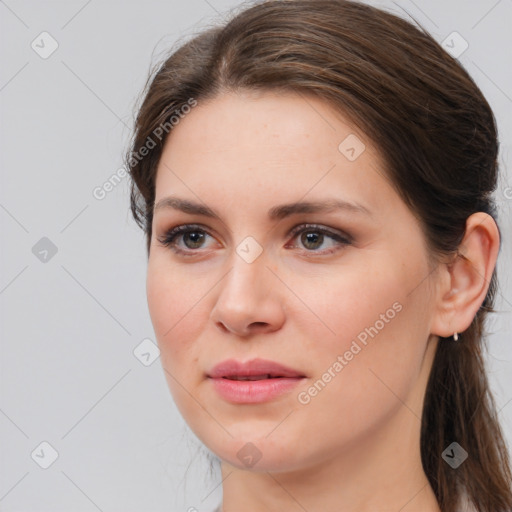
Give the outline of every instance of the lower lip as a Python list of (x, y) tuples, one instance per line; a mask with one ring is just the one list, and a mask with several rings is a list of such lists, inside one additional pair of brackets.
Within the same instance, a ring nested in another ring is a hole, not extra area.
[(211, 380), (215, 389), (221, 397), (228, 401), (235, 403), (260, 403), (269, 401), (291, 390), (301, 382), (304, 378), (283, 378), (275, 378), (250, 381), (240, 381), (221, 378), (212, 378)]

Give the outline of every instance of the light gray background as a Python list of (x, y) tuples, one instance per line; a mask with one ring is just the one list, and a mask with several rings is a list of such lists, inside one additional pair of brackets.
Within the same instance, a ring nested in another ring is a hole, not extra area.
[[(102, 200), (95, 199), (92, 192), (121, 167), (133, 120), (133, 107), (152, 63), (178, 39), (220, 19), (227, 9), (241, 4), (234, 0), (147, 1), (85, 0), (62, 1), (0, 0), (1, 67), (0, 72), (0, 159), (2, 172), (0, 195), (1, 253), (0, 297), (1, 317), (1, 378), (0, 415), (1, 450), (0, 511), (156, 511), (212, 510), (221, 498), (218, 473), (208, 480), (204, 451), (186, 427), (170, 397), (159, 358), (147, 367), (132, 352), (146, 338), (154, 340), (145, 294), (146, 255), (143, 236), (130, 217), (127, 177)], [(492, 314), (489, 363), (490, 376), (507, 438), (512, 441), (511, 331), (512, 303), (511, 261), (512, 151), (512, 77), (509, 53), (512, 43), (512, 0), (439, 0), (428, 2), (372, 2), (408, 18), (407, 10), (441, 42), (455, 30), (470, 44), (459, 59), (481, 87), (495, 113), (500, 129), (502, 177), (498, 194), (503, 238), (499, 267), (501, 279), (497, 316)], [(30, 47), (43, 30), (49, 32), (60, 46), (45, 60)], [(58, 252), (43, 263), (31, 250), (45, 236), (55, 244)], [(38, 446), (45, 440), (58, 452), (58, 458), (47, 470), (38, 466), (50, 452)]]

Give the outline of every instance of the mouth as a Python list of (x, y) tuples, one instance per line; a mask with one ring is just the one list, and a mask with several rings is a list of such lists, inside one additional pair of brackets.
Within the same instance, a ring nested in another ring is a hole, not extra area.
[(285, 378), (304, 378), (305, 376), (302, 372), (273, 361), (262, 359), (254, 359), (246, 362), (242, 362), (232, 359), (221, 362), (213, 367), (207, 375), (210, 378), (222, 378), (232, 380), (259, 380)]
[(227, 360), (217, 365), (208, 373), (207, 377), (213, 383), (213, 387), (220, 397), (229, 402), (236, 404), (252, 404), (268, 402), (290, 391), (306, 378), (303, 373), (276, 362), (260, 359), (255, 359), (244, 363), (234, 360)]
[(285, 378), (284, 376), (267, 374), (263, 374), (265, 375), (236, 375), (224, 376), (221, 378), (226, 379), (240, 381), (252, 381), (270, 379), (281, 378)]

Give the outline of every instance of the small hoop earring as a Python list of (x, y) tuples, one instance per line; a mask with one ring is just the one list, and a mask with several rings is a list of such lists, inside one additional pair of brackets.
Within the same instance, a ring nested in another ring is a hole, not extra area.
[(458, 334), (456, 331), (453, 336), (454, 341), (457, 341), (458, 339)]

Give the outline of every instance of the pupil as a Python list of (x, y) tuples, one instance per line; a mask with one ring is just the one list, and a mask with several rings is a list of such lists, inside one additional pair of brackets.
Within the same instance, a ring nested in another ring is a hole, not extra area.
[[(185, 245), (190, 248), (198, 248), (196, 247), (200, 246), (202, 240), (204, 236), (204, 234), (197, 232), (188, 232), (190, 233), (186, 233), (185, 240)], [(192, 247), (187, 243), (187, 240), (191, 240), (192, 243)]]
[[(323, 234), (322, 234), (311, 232), (307, 233), (303, 233), (302, 238), (302, 242), (306, 248), (315, 248), (322, 244), (323, 240)], [(308, 244), (313, 244), (313, 247), (312, 247)]]

